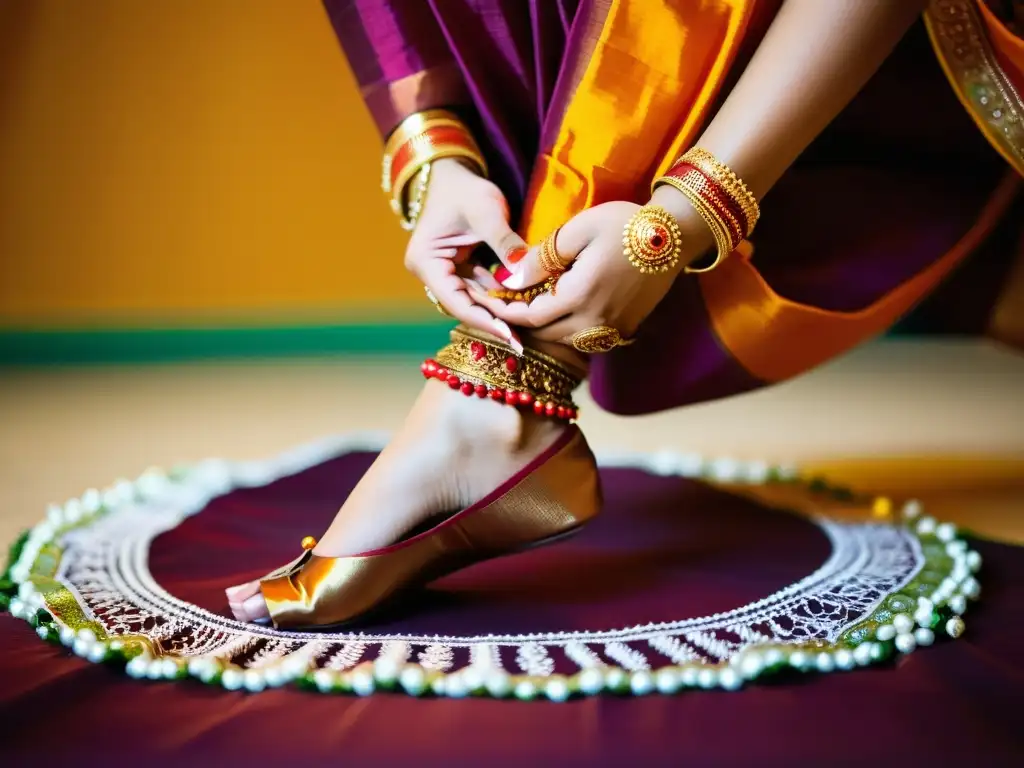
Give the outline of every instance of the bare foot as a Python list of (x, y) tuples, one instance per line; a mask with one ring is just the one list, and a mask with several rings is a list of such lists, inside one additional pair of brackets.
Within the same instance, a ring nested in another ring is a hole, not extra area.
[[(315, 548), (315, 554), (327, 557), (353, 555), (394, 543), (406, 533), (434, 515), (461, 509), (476, 503), (544, 451), (567, 428), (563, 423), (525, 413), (487, 399), (468, 398), (436, 381), (428, 381), (403, 426), (356, 486)], [(234, 616), (241, 621), (256, 621), (269, 616), (257, 581), (225, 590)]]

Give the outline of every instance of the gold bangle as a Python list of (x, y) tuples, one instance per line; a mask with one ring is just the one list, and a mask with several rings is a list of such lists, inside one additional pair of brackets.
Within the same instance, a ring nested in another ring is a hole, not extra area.
[(453, 317), (443, 306), (428, 286), (424, 286), (424, 289), (426, 296), (440, 314), (447, 317)]
[[(411, 115), (399, 125), (387, 140), (382, 160), (381, 186), (394, 213), (399, 216), (403, 229), (413, 229), (419, 214), (411, 212), (417, 199), (421, 208), (428, 178), (423, 172), (423, 168), (442, 158), (454, 158), (462, 161), (482, 176), (487, 174), (486, 163), (470, 132), (456, 116), (444, 110), (433, 109)], [(407, 187), (415, 180), (418, 188), (411, 191)]]
[[(586, 375), (586, 370), (577, 370), (568, 364), (556, 358), (534, 349), (527, 348), (521, 357), (525, 357), (536, 360), (545, 364), (556, 371), (558, 376), (564, 377), (575, 381), (574, 388), (580, 384)], [(458, 338), (467, 338), (471, 340), (478, 340), (505, 349), (511, 356), (516, 354), (508, 345), (492, 337), (462, 325), (457, 325), (450, 333), (450, 337), (453, 341)]]
[(732, 240), (725, 222), (720, 219), (718, 211), (714, 208), (701, 196), (699, 192), (677, 177), (668, 176), (659, 178), (656, 182), (656, 187), (665, 184), (671, 186), (684, 195), (707, 225), (711, 232), (716, 244), (717, 254), (715, 259), (710, 265), (703, 267), (693, 267), (689, 265), (683, 268), (685, 273), (701, 273), (710, 271), (718, 266), (732, 251)]
[(730, 195), (743, 212), (747, 220), (747, 229), (743, 237), (748, 237), (752, 233), (760, 215), (759, 203), (746, 185), (728, 166), (721, 162), (710, 152), (702, 148), (692, 148), (680, 157), (677, 163), (688, 163), (697, 168), (718, 183), (726, 193)]
[(631, 264), (643, 273), (665, 272), (677, 265), (681, 255), (681, 233), (675, 218), (665, 209), (656, 205), (648, 204), (637, 210), (624, 227), (623, 236), (624, 254)]
[(423, 133), (427, 128), (444, 125), (453, 127), (466, 128), (456, 114), (442, 109), (428, 109), (408, 116), (394, 129), (385, 142), (384, 153), (391, 156), (399, 147), (412, 137)]
[(403, 168), (390, 191), (393, 210), (402, 210), (401, 202), (405, 194), (405, 189), (423, 166), (444, 158), (456, 158), (465, 160), (477, 168), (481, 176), (485, 174), (485, 166), (479, 152), (464, 146), (456, 145), (435, 145), (427, 141), (417, 147), (417, 156)]
[(405, 209), (399, 212), (400, 224), (407, 231), (411, 231), (415, 228), (424, 206), (431, 173), (432, 164), (427, 163), (420, 170), (412, 183), (408, 204)]
[(626, 346), (633, 343), (634, 339), (624, 339), (617, 329), (606, 326), (596, 326), (574, 333), (569, 339), (569, 343), (578, 351), (586, 354), (607, 353), (620, 346)]

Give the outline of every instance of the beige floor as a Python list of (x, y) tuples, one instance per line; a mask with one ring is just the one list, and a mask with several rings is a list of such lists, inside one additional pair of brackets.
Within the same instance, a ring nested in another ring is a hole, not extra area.
[[(595, 448), (676, 449), (736, 457), (798, 462), (875, 490), (922, 497), (943, 518), (952, 519), (993, 537), (1024, 541), (1024, 358), (982, 342), (888, 342), (872, 344), (800, 379), (753, 394), (648, 417), (617, 419), (584, 404), (583, 425)], [(352, 359), (0, 371), (0, 540), (6, 541), (42, 516), (46, 504), (154, 465), (162, 466), (212, 455), (243, 459), (268, 455), (294, 444), (338, 431), (395, 428), (420, 384), (415, 362)]]

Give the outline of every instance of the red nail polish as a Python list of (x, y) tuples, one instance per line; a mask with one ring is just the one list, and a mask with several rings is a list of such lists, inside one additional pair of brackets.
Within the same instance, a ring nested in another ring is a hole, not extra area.
[(517, 246), (509, 249), (506, 254), (506, 261), (512, 264), (515, 264), (519, 262), (525, 257), (529, 250), (524, 246)]
[(495, 270), (494, 275), (495, 279), (499, 282), (503, 282), (512, 276), (512, 274), (505, 266), (500, 266)]

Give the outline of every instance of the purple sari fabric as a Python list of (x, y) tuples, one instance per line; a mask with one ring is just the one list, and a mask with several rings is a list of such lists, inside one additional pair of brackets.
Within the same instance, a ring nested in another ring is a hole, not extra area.
[[(417, 699), (396, 693), (365, 697), (325, 695), (284, 687), (252, 695), (202, 685), (198, 681), (158, 682), (131, 680), (125, 673), (79, 659), (63, 648), (42, 642), (25, 622), (0, 614), (0, 752), (4, 766), (68, 765), (221, 766), (559, 766), (865, 766), (1020, 765), (1024, 755), (1019, 709), (1024, 693), (1020, 648), (1024, 640), (1024, 560), (1018, 547), (978, 541), (984, 560), (984, 599), (968, 613), (966, 637), (924, 649), (883, 667), (755, 686), (738, 693), (704, 692), (633, 697), (604, 696), (561, 703), (479, 699)], [(369, 626), (371, 632), (489, 633), (613, 627), (730, 610), (808, 575), (828, 557), (829, 545), (821, 530), (807, 521), (697, 482), (622, 469), (602, 471), (606, 510), (585, 532), (563, 544), (485, 563), (436, 583), (408, 603), (402, 614)], [(324, 528), (374, 457), (351, 453), (262, 487), (233, 491), (153, 542), (148, 562), (155, 581), (175, 597), (226, 616), (223, 586), (256, 577), (287, 560), (301, 535)]]
[[(784, 298), (830, 311), (849, 312), (868, 307), (942, 257), (972, 225), (1006, 167), (971, 122), (944, 80), (921, 24), (911, 32), (861, 94), (803, 155), (764, 201), (762, 220), (754, 239), (756, 266), (769, 285)], [(606, 16), (610, 0), (324, 0), (328, 13), (382, 134), (387, 134), (404, 117), (423, 108), (445, 106), (459, 111), (473, 128), (514, 215), (518, 215), (538, 153), (549, 147), (575, 86), (577, 70), (586, 63), (586, 50)], [(702, 296), (692, 281), (680, 281), (646, 322), (635, 345), (595, 358), (590, 383), (597, 404), (617, 413), (645, 413), (748, 391), (766, 383), (749, 373), (719, 342), (704, 310)], [(1020, 228), (1019, 206), (971, 258), (997, 266), (981, 271), (958, 270), (953, 281), (973, 274), (973, 282), (960, 284), (960, 294), (993, 297), (1010, 266)], [(958, 330), (984, 331), (992, 301), (956, 302)], [(768, 3), (734, 64), (729, 80), (734, 82), (772, 17)]]
[(520, 208), (533, 162), (538, 150), (542, 127), (553, 97), (569, 31), (581, 0), (323, 0), (328, 15), (382, 135), (387, 135), (404, 117), (426, 108), (443, 106), (455, 109), (475, 128), (495, 180), (505, 192), (514, 211)]

